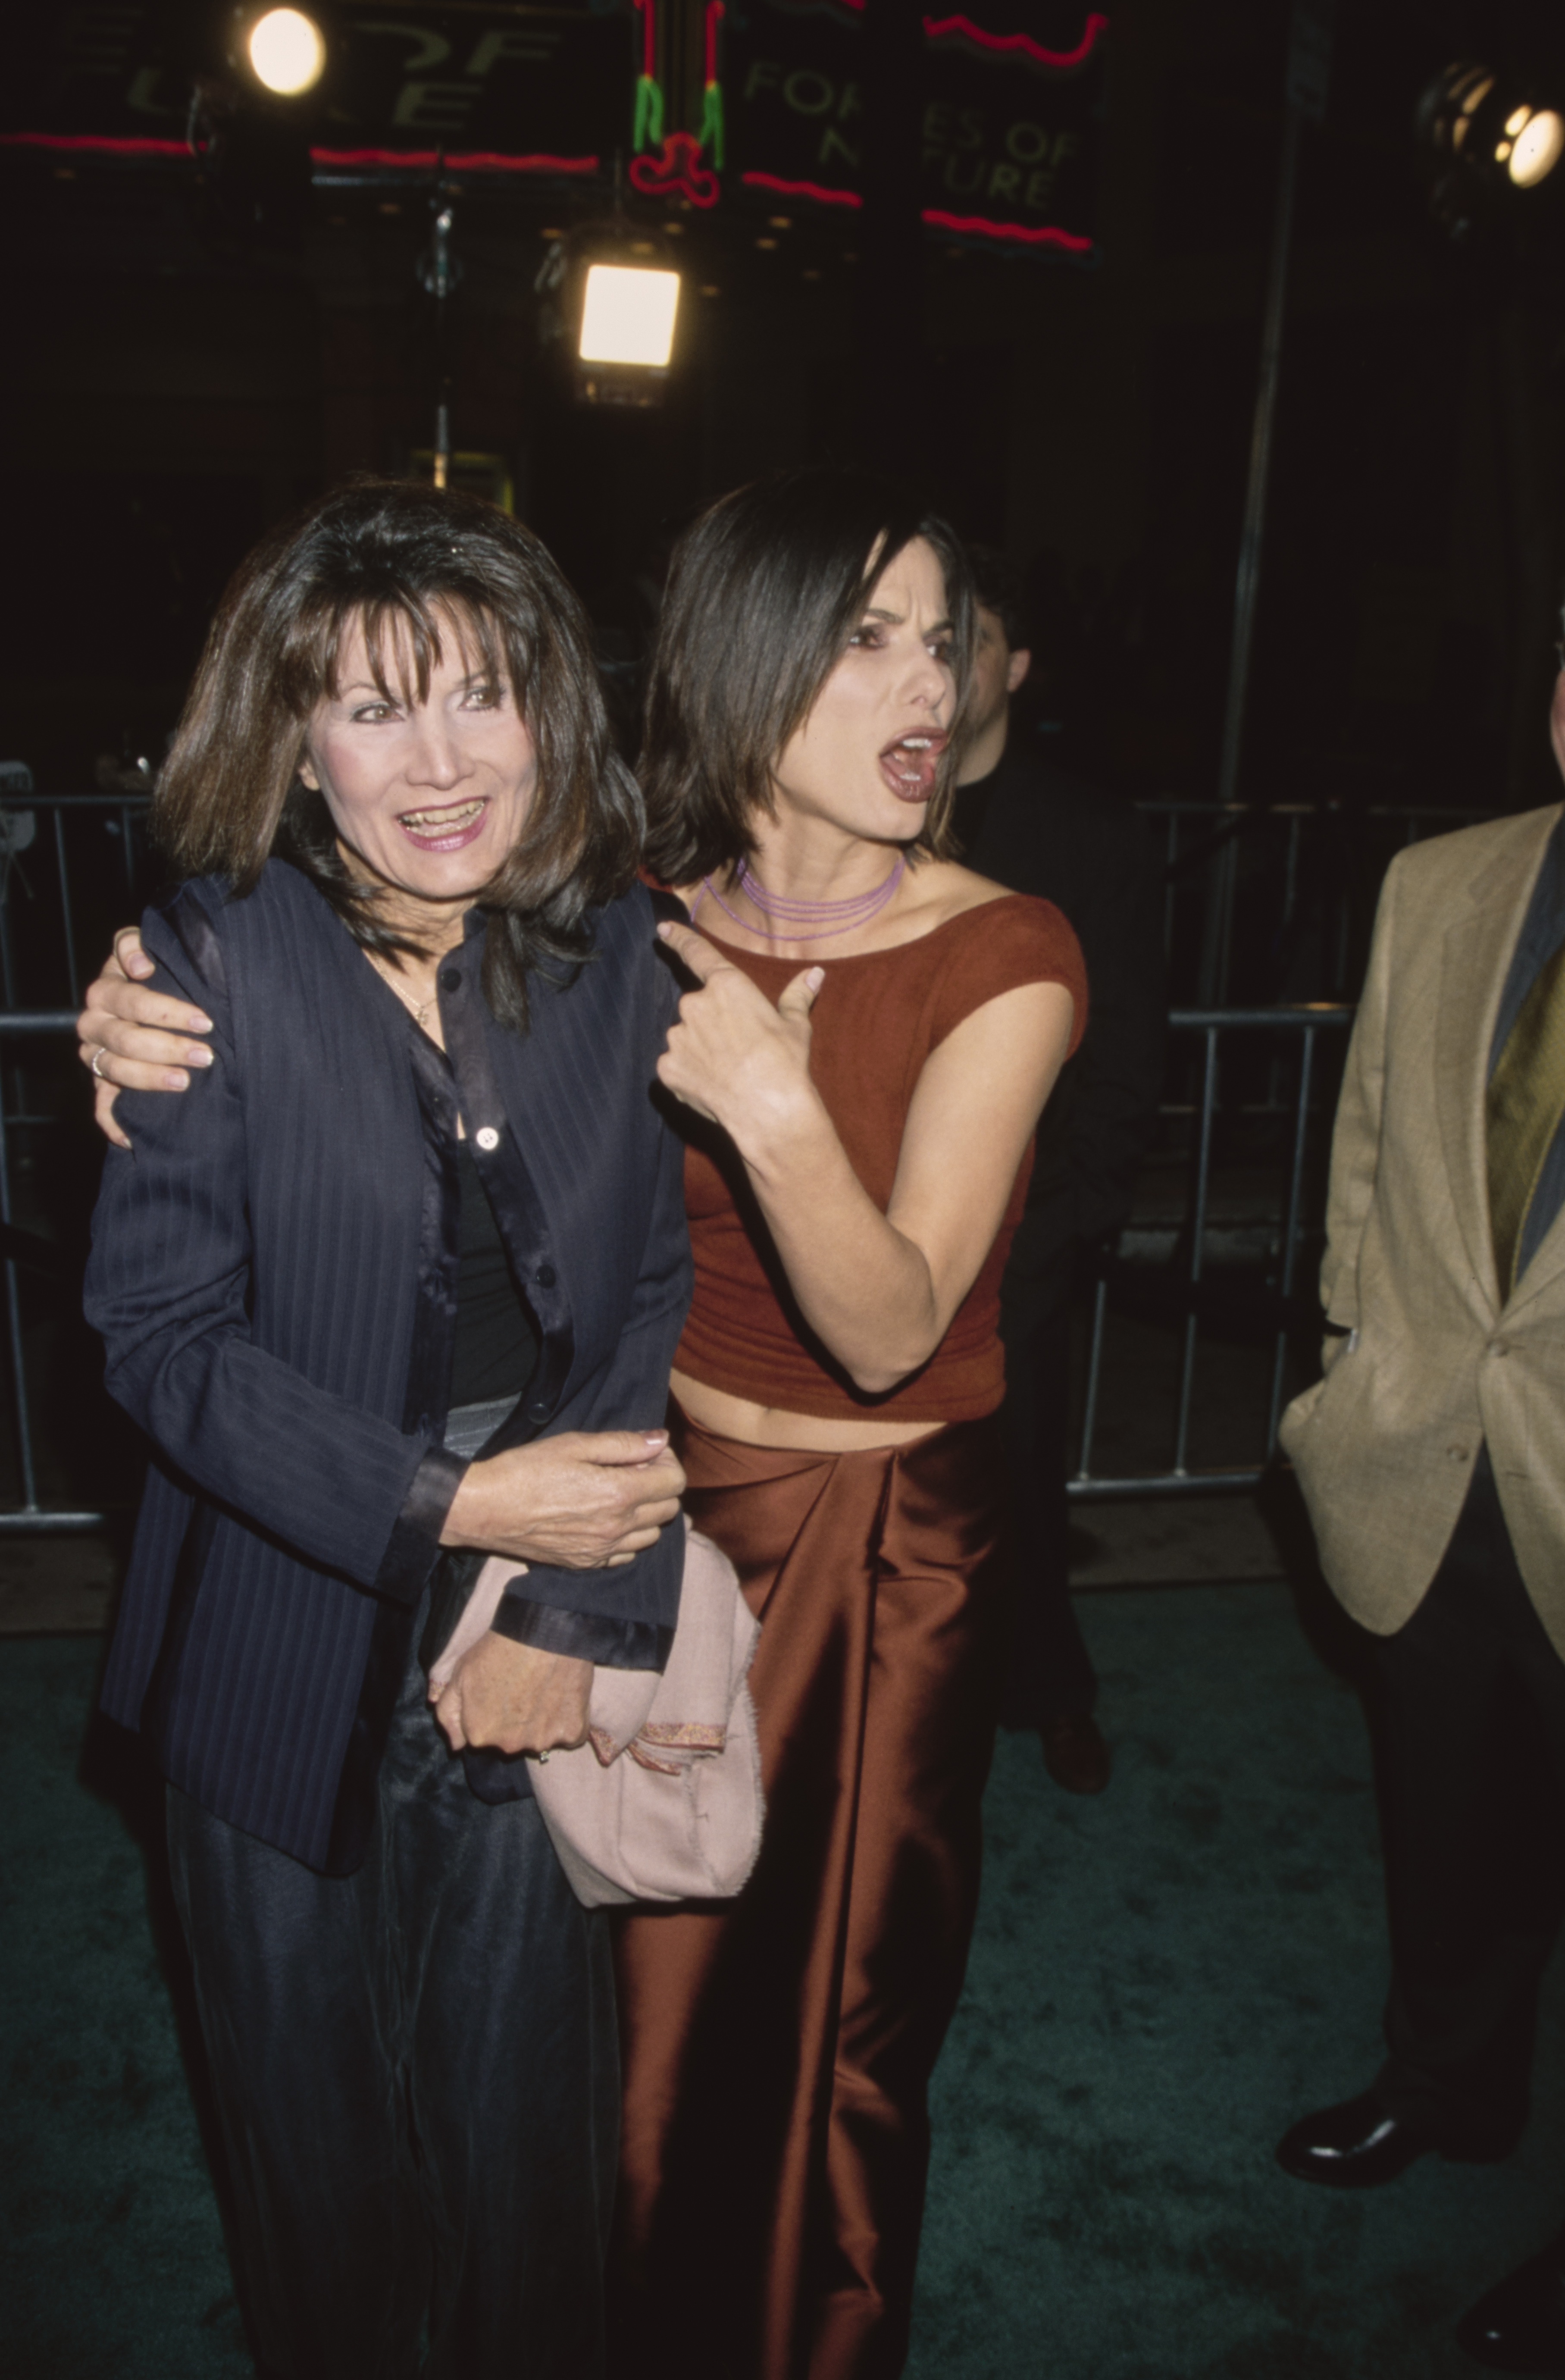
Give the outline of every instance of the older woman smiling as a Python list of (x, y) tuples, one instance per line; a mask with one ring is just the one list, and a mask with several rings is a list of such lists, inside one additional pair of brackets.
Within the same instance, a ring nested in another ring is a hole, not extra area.
[[(428, 2374), (584, 2380), (602, 2359), (601, 2265), (618, 2119), (613, 1998), (602, 1918), (575, 1901), (542, 1828), (523, 1757), (582, 1741), (592, 1663), (660, 1668), (678, 1605), (680, 1472), (662, 1427), (668, 1370), (688, 1290), (677, 1149), (647, 1096), (673, 1002), (635, 869), (641, 820), (634, 786), (613, 760), (580, 610), (535, 539), (491, 508), (429, 490), (368, 485), (330, 500), (252, 554), (227, 592), (159, 787), (153, 822), (188, 882), (142, 923), (163, 1017), (209, 1024), (215, 1060), (182, 1099), (127, 1099), (130, 1147), (110, 1152), (95, 1224), (87, 1310), (107, 1342), (109, 1386), (152, 1440), (152, 1465), (103, 1696), (169, 1779), (169, 1846), (237, 2202), (241, 2294), (263, 2370), (305, 2380)], [(430, 1711), (425, 1672), (490, 1550), (528, 1566)]]

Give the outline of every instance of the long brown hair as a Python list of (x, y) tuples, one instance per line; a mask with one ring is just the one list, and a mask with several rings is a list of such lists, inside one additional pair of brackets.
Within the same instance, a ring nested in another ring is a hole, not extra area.
[[(224, 592), (155, 794), (152, 823), (161, 844), (182, 874), (217, 874), (242, 898), (274, 853), (308, 875), (364, 948), (384, 953), (411, 947), (379, 918), (374, 886), (358, 880), (343, 856), (325, 800), (298, 779), (309, 723), (321, 701), (334, 694), (347, 627), (360, 621), (375, 683), (388, 698), (424, 701), (445, 639), (454, 637), (494, 684), (508, 686), (538, 751), (537, 788), (518, 841), (474, 904), (489, 911), (482, 986), (499, 1021), (525, 1028), (528, 971), (548, 961), (569, 970), (590, 953), (592, 908), (621, 894), (635, 876), (642, 822), (636, 785), (613, 754), (585, 613), (543, 546), (528, 529), (480, 499), (419, 484), (365, 480), (334, 493), (269, 534), (238, 568)], [(392, 689), (387, 666), (413, 683)]]
[[(864, 470), (812, 466), (781, 472), (722, 498), (695, 522), (675, 549), (648, 686), (639, 774), (647, 807), (649, 864), (664, 883), (686, 884), (754, 851), (755, 815), (773, 810), (772, 770), (784, 746), (805, 720), (844, 650), (883, 568), (912, 540), (928, 540), (943, 570), (960, 714), (971, 671), (975, 622), (969, 569), (955, 534), (909, 491)], [(957, 754), (954, 735), (942, 759), (916, 850), (945, 856)]]

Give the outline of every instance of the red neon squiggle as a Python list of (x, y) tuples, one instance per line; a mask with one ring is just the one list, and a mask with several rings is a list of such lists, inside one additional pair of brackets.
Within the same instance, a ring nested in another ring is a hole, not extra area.
[(941, 210), (924, 209), (921, 218), (925, 224), (961, 234), (977, 235), (1034, 246), (1053, 246), (1079, 255), (1092, 251), (1095, 244), (1089, 237), (1070, 234), (1059, 226), (1030, 227), (1013, 224), (997, 223), (983, 218), (958, 216)]
[(861, 196), (854, 191), (824, 188), (808, 181), (789, 180), (763, 172), (748, 172), (740, 176), (745, 185), (772, 190), (787, 196), (806, 196), (821, 203), (860, 208), (864, 202)]
[(725, 13), (724, 0), (708, 0), (705, 14), (705, 82), (710, 85), (718, 79), (717, 69), (717, 28)]
[(657, 157), (645, 152), (633, 160), (628, 171), (632, 185), (646, 197), (681, 195), (698, 207), (708, 208), (717, 203), (721, 189), (716, 175), (700, 167), (700, 145), (693, 134), (682, 131), (669, 135)]
[(1087, 16), (1082, 39), (1073, 52), (1051, 52), (1023, 33), (999, 35), (984, 30), (963, 14), (938, 20), (928, 16), (924, 18), (925, 36), (936, 41), (954, 36), (964, 38), (993, 53), (1025, 55), (1034, 63), (1057, 69), (1072, 68), (1085, 63), (1110, 23), (1107, 16), (1095, 11)]
[(64, 152), (87, 152), (104, 154), (188, 157), (192, 153), (187, 141), (140, 137), (119, 138), (23, 132), (0, 133), (0, 145), (30, 145)]
[(434, 151), (408, 152), (377, 149), (343, 150), (312, 148), (310, 153), (314, 164), (343, 167), (382, 165), (425, 171), (443, 163), (445, 168), (462, 171), (548, 172), (575, 175), (594, 173), (601, 162), (595, 156), (569, 158), (542, 154), (514, 155), (497, 152), (444, 153)]
[(644, 13), (643, 75), (649, 79), (655, 79), (655, 38), (654, 0), (636, 0), (636, 6)]

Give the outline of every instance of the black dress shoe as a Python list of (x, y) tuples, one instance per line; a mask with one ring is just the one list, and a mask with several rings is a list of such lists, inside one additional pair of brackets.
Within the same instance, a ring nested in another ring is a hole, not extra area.
[(1527, 2262), (1485, 2295), (1457, 2324), (1456, 2341), (1472, 2359), (1489, 2368), (1515, 2374), (1565, 2374), (1565, 2241), (1564, 2238)]
[(1077, 1794), (1098, 1794), (1109, 1784), (1111, 1769), (1111, 1753), (1093, 1717), (1087, 1713), (1071, 1713), (1044, 1718), (1039, 1729), (1045, 1767), (1053, 1780), (1064, 1790)]
[(1463, 2162), (1498, 2162), (1510, 2153), (1513, 2141), (1469, 2142), (1443, 2134), (1430, 2120), (1390, 2116), (1373, 2091), (1304, 2118), (1285, 2134), (1276, 2152), (1278, 2163), (1293, 2177), (1341, 2189), (1375, 2187), (1395, 2179), (1420, 2156), (1432, 2153)]

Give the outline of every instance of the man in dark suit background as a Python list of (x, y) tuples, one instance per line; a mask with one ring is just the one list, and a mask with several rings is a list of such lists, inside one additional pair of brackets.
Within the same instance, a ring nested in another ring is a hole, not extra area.
[(1077, 930), (1087, 965), (1090, 1013), (1084, 1044), (1065, 1068), (1039, 1124), (1034, 1177), (1001, 1290), (1008, 1385), (1003, 1421), (1013, 1486), (1016, 1618), (1002, 1717), (1006, 1725), (1039, 1730), (1049, 1773), (1069, 1791), (1096, 1792), (1109, 1782), (1111, 1756), (1094, 1716), (1098, 1682), (1069, 1599), (1067, 1495), (1072, 1285), (1080, 1258), (1124, 1222), (1160, 1097), (1166, 1011), (1160, 865), (1149, 834), (1129, 802), (1085, 784), (1046, 760), (1015, 708), (1033, 660), (1020, 575), (1004, 553), (969, 545), (977, 588), (980, 635), (969, 735), (952, 817), (965, 862), (1010, 889), (1053, 900)]

